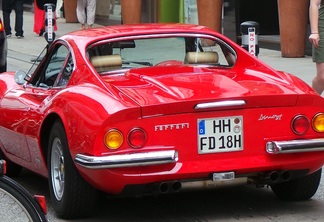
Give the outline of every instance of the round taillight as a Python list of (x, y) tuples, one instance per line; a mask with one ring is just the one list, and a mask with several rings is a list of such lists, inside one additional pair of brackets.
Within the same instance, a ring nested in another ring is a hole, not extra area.
[(300, 135), (305, 134), (309, 128), (310, 127), (310, 123), (306, 116), (300, 115), (299, 115), (295, 117), (292, 122), (292, 129), (295, 134)]
[(115, 129), (111, 129), (113, 130), (109, 130), (105, 135), (104, 140), (105, 145), (110, 149), (116, 149), (120, 148), (123, 143), (123, 136), (121, 132)]
[(128, 141), (129, 145), (133, 148), (139, 148), (143, 147), (146, 141), (146, 134), (144, 130), (139, 128), (135, 128), (131, 130), (128, 135)]
[(312, 122), (313, 129), (318, 132), (322, 132), (320, 133), (324, 132), (324, 113), (320, 113), (316, 115), (315, 115)]

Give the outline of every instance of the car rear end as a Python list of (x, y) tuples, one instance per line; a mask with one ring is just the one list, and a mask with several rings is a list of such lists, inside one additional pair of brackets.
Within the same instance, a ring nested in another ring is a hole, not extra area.
[[(106, 135), (106, 144), (107, 152), (101, 157), (91, 159), (83, 155), (77, 155), (76, 162), (91, 171), (94, 181), (100, 181), (96, 186), (111, 193), (118, 193), (139, 186), (143, 187), (143, 192), (152, 191), (153, 187), (158, 187), (158, 192), (163, 192), (176, 190), (194, 185), (205, 187), (217, 182), (242, 183), (254, 183), (258, 185), (273, 184), (301, 177), (320, 169), (324, 162), (323, 120), (323, 102), (320, 97), (313, 95), (288, 95), (272, 97), (267, 96), (239, 98), (209, 102), (191, 102), (179, 103), (150, 107), (143, 107), (141, 120), (136, 118), (118, 122), (114, 124)], [(115, 181), (113, 189), (110, 181)]]
[(195, 105), (195, 112), (159, 117), (150, 119), (147, 124), (151, 123), (148, 134), (152, 143), (161, 144), (172, 146), (178, 151), (179, 162), (181, 166), (177, 174), (188, 179), (195, 177), (208, 178), (212, 173), (221, 172), (235, 172), (236, 176), (258, 173), (264, 173), (273, 171), (296, 170), (306, 170), (312, 172), (320, 168), (323, 164), (324, 153), (315, 151), (323, 151), (323, 138), (322, 123), (323, 113), (319, 112), (322, 108), (310, 106), (294, 106), (288, 107), (284, 106), (266, 107), (248, 107), (250, 100), (246, 98), (209, 104), (219, 106), (215, 108), (196, 108), (200, 105), (209, 105), (205, 103)]
[[(204, 187), (215, 184), (234, 183), (253, 183), (259, 185), (274, 184), (303, 177), (320, 169), (324, 163), (324, 128), (323, 113), (324, 101), (306, 84), (294, 77), (275, 71), (257, 60), (246, 55), (241, 49), (229, 50), (222, 56), (219, 63), (208, 63), (204, 60), (200, 65), (198, 53), (193, 53), (194, 62), (187, 61), (187, 54), (184, 60), (169, 60), (170, 48), (165, 54), (168, 60), (139, 67), (130, 66), (128, 60), (126, 68), (119, 58), (119, 67), (113, 71), (108, 70), (98, 71), (103, 81), (120, 100), (126, 100), (139, 108), (136, 112), (132, 113), (128, 110), (121, 110), (112, 114), (99, 131), (104, 133), (98, 134), (94, 153), (78, 153), (74, 159), (83, 175), (98, 189), (114, 194), (126, 193), (131, 190), (137, 192), (161, 192), (176, 191), (186, 186), (197, 185)], [(195, 38), (187, 38), (183, 42), (190, 46), (199, 44)], [(211, 39), (203, 39), (200, 42), (203, 47)], [(224, 44), (222, 50), (218, 50), (218, 56), (228, 45)], [(126, 48), (130, 50), (142, 44)], [(178, 39), (171, 39), (178, 44)], [(132, 63), (140, 63), (134, 59)], [(150, 53), (147, 49), (145, 56)], [(225, 42), (218, 41), (219, 45)]]

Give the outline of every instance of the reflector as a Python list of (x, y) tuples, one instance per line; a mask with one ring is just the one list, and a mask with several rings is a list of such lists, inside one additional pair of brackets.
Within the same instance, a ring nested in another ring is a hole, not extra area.
[(40, 207), (41, 207), (44, 214), (47, 214), (47, 211), (46, 200), (45, 196), (41, 195), (34, 195), (35, 200), (39, 203)]

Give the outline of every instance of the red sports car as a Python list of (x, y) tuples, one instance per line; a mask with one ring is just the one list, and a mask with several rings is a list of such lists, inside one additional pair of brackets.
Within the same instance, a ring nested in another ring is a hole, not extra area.
[(7, 72), (0, 75), (0, 145), (2, 157), (9, 161), (12, 174), (18, 173), (21, 166), (49, 178), (49, 188), (54, 209), (60, 217), (70, 218), (88, 215), (94, 209), (99, 191), (112, 195), (141, 195), (174, 192), (195, 187), (211, 187), (220, 185), (241, 184), (270, 185), (275, 194), (281, 199), (292, 200), (304, 200), (313, 197), (319, 185), (324, 157), (324, 99), (315, 93), (312, 88), (295, 76), (272, 69), (235, 43), (217, 32), (202, 26), (179, 24), (145, 24), (105, 27), (76, 31), (59, 38), (46, 48), (29, 72)]

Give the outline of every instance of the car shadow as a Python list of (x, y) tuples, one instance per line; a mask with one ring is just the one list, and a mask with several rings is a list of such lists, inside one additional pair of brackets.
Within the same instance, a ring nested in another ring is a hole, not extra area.
[[(171, 221), (234, 221), (238, 220), (249, 221), (312, 221), (317, 220), (322, 217), (322, 209), (324, 209), (324, 199), (322, 185), (313, 198), (307, 201), (295, 202), (284, 201), (278, 200), (269, 187), (257, 188), (250, 186), (241, 186), (239, 187), (222, 188), (210, 190), (200, 190), (180, 192), (155, 196), (133, 197), (116, 198), (112, 197), (102, 196), (93, 215), (91, 217), (72, 221), (92, 222), (111, 221), (121, 222), (126, 221), (148, 221), (162, 222)], [(49, 196), (47, 180), (36, 175), (28, 171), (24, 170), (19, 177), (14, 178), (20, 183), (30, 192), (45, 195), (47, 200), (48, 208), (48, 220), (57, 222), (62, 221), (66, 221), (56, 217), (55, 213), (51, 207)]]

